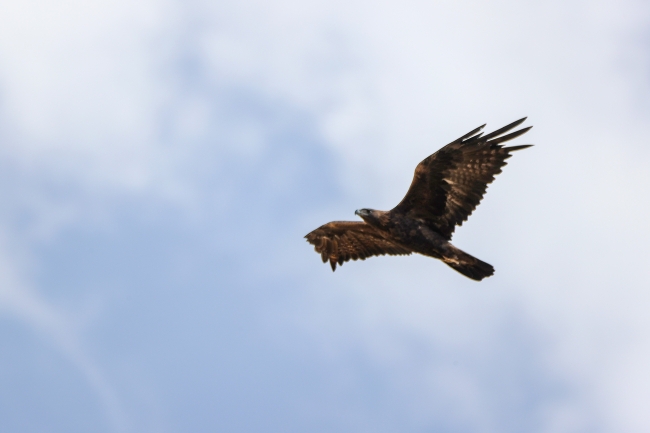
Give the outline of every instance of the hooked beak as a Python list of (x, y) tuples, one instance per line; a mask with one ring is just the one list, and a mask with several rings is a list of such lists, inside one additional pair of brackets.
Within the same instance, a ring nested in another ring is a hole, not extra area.
[(355, 210), (355, 215), (360, 216), (361, 216), (360, 210)]

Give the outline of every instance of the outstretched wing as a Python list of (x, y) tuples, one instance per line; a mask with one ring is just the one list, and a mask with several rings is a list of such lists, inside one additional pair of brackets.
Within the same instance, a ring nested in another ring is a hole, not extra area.
[(349, 260), (365, 259), (374, 255), (409, 255), (412, 251), (406, 247), (394, 243), (387, 234), (380, 231), (365, 222), (334, 221), (326, 224), (309, 233), (305, 237), (309, 243), (315, 246), (316, 252), (320, 253), (324, 263), (329, 261), (333, 271), (336, 269), (337, 262), (340, 265)]
[(392, 211), (425, 220), (439, 231), (446, 238), (450, 240), (456, 225), (461, 225), (479, 204), (489, 184), (506, 164), (505, 160), (511, 156), (511, 152), (532, 146), (530, 145), (504, 147), (500, 144), (526, 133), (531, 127), (525, 128), (503, 136), (507, 132), (524, 122), (526, 117), (484, 136), (480, 132), (484, 125), (457, 139), (423, 160), (416, 168), (413, 181), (405, 197)]

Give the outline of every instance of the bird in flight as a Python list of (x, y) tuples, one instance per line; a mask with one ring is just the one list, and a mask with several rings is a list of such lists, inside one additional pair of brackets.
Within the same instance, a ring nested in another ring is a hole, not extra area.
[(438, 259), (465, 276), (478, 281), (494, 274), (494, 267), (460, 250), (450, 243), (455, 227), (462, 225), (480, 202), (489, 184), (505, 165), (512, 152), (530, 147), (526, 145), (503, 147), (502, 144), (527, 132), (532, 126), (506, 134), (527, 119), (523, 118), (484, 136), (481, 131), (485, 125), (479, 127), (448, 144), (418, 164), (410, 188), (400, 203), (389, 212), (363, 208), (354, 212), (364, 221), (334, 221), (321, 226), (305, 236), (307, 240), (321, 256), (324, 263), (329, 262), (333, 271), (346, 261), (361, 259), (376, 255), (409, 255), (413, 252)]

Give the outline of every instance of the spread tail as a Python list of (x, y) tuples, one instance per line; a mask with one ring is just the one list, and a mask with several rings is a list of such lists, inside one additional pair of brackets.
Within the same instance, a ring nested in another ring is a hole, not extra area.
[(450, 244), (448, 244), (447, 254), (442, 259), (446, 264), (455, 270), (473, 280), (480, 281), (484, 278), (491, 276), (494, 272), (494, 268), (489, 264), (482, 261), (466, 253)]

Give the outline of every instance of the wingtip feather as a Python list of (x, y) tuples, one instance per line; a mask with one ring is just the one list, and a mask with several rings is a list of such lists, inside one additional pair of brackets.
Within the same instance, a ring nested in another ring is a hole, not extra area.
[[(523, 123), (527, 118), (528, 117), (524, 117), (507, 125), (483, 137), (483, 140), (489, 140), (489, 139), (497, 137), (513, 129)], [(526, 131), (531, 128), (529, 126), (526, 130)]]
[(480, 126), (471, 131), (454, 141), (458, 143), (461, 142), (464, 140), (473, 136), (477, 133), (481, 131), (486, 125), (487, 124), (484, 124)]
[[(495, 145), (509, 141), (522, 135), (529, 131), (533, 127), (531, 126), (513, 132), (509, 134), (494, 138), (488, 141), (488, 144)], [(486, 136), (482, 139), (490, 139)]]
[(521, 150), (532, 147), (535, 145), (529, 144), (526, 145), (523, 145), (513, 146), (505, 148), (508, 152), (513, 152)]

